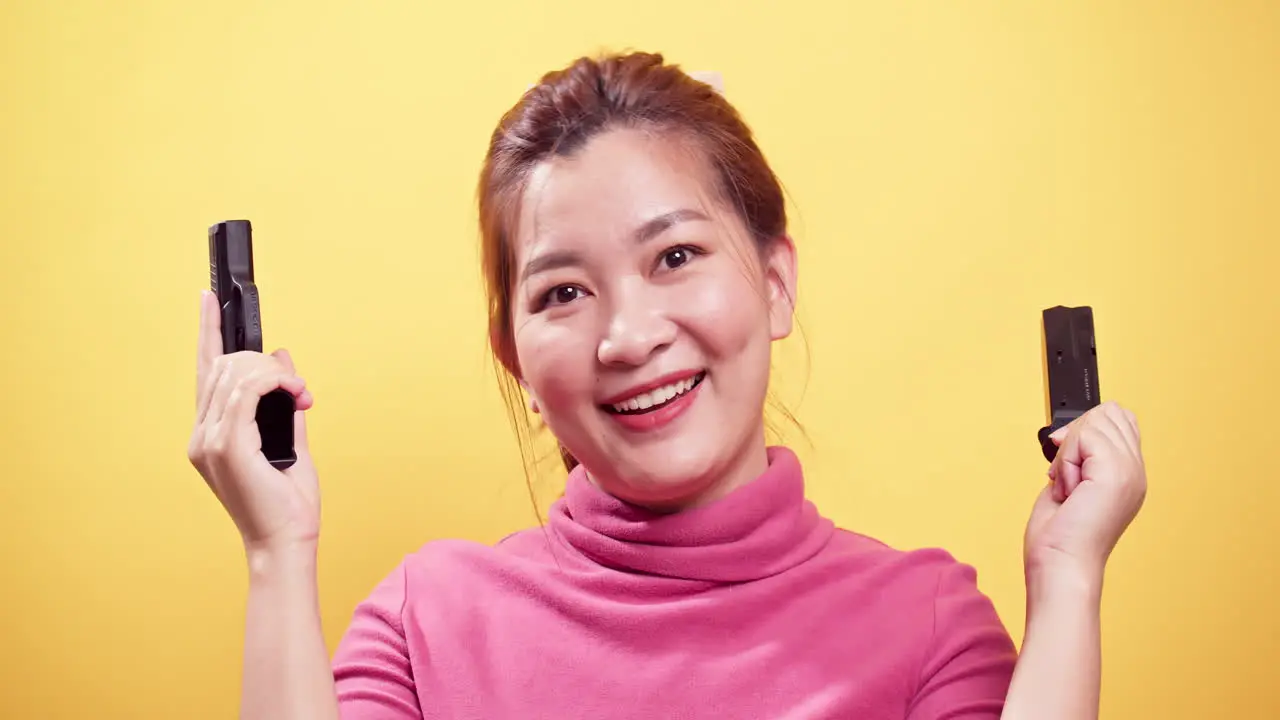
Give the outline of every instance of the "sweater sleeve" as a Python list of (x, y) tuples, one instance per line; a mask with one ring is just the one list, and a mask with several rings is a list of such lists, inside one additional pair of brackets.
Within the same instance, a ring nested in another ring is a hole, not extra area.
[(992, 603), (977, 587), (975, 570), (970, 566), (952, 561), (940, 572), (935, 599), (933, 637), (923, 661), (919, 686), (908, 708), (907, 720), (996, 720), (1000, 717), (1017, 659), (1016, 649)]
[(422, 716), (416, 693), (402, 617), (406, 594), (406, 569), (402, 565), (375, 587), (370, 596), (356, 606), (351, 624), (337, 647), (333, 660), (333, 670), (340, 717), (345, 720), (421, 720)]

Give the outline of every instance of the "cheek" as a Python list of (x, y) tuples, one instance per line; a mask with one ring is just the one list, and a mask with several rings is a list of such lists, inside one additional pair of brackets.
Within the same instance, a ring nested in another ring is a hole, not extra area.
[(581, 328), (576, 329), (568, 325), (553, 325), (533, 318), (517, 329), (515, 335), (516, 350), (525, 381), (545, 412), (554, 413), (556, 409), (571, 405), (574, 399), (592, 391), (595, 349), (587, 332)]
[(686, 326), (696, 334), (707, 348), (718, 355), (730, 355), (744, 351), (761, 339), (768, 340), (768, 316), (758, 288), (752, 284), (739, 267), (726, 267), (681, 287), (675, 299)]

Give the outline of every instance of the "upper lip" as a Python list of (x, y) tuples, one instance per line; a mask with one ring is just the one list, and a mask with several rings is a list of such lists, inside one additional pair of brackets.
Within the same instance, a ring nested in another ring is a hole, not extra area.
[(632, 387), (624, 391), (603, 400), (600, 404), (607, 405), (614, 405), (643, 393), (677, 382), (695, 377), (702, 373), (702, 370), (679, 370), (660, 376), (652, 380)]

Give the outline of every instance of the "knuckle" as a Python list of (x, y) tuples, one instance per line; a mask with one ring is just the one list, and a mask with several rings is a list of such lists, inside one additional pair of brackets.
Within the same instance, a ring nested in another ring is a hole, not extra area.
[(221, 428), (211, 433), (206, 441), (207, 453), (215, 457), (225, 456), (231, 450), (231, 443), (229, 435), (224, 428)]
[(277, 373), (283, 367), (279, 360), (271, 356), (253, 352), (245, 351), (246, 353), (240, 362), (244, 377), (260, 377), (265, 374)]
[(246, 380), (241, 380), (231, 391), (228, 398), (228, 407), (238, 407), (244, 403), (248, 397), (252, 395), (252, 383)]
[(1105, 441), (1109, 441), (1109, 435), (1096, 424), (1092, 424), (1082, 429), (1082, 435), (1081, 440), (1090, 444), (1090, 446), (1096, 446)]

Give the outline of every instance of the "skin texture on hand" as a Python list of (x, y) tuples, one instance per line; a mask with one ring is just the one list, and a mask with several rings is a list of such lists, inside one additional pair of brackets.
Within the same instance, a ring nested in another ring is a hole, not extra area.
[[(249, 571), (249, 591), (246, 618), (241, 716), (245, 720), (337, 720), (338, 710), (329, 658), (321, 627), (316, 570), (316, 546), (319, 530), (319, 483), (307, 444), (303, 414), (315, 403), (285, 350), (268, 355), (252, 352), (223, 353), (218, 306), (211, 292), (202, 293), (197, 370), (196, 416), (188, 447), (188, 458), (231, 517), (243, 539)], [(295, 447), (299, 460), (285, 471), (276, 470), (264, 457), (254, 415), (260, 396), (282, 387), (295, 396)]]

